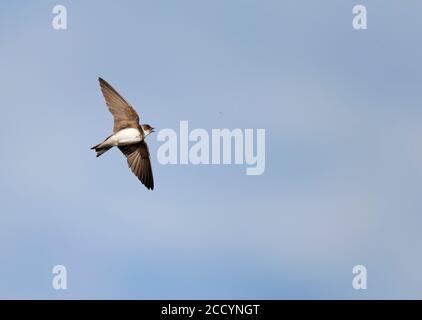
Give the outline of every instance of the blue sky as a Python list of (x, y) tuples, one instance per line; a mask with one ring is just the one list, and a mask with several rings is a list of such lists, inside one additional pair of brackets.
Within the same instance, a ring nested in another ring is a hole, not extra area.
[[(422, 46), (419, 41), (421, 26), (421, 1), (360, 1), (368, 7), (368, 31), (355, 31), (352, 27), (352, 9), (356, 1), (147, 1), (71, 1), (60, 1), (68, 9), (68, 31), (56, 31), (51, 26), (55, 1), (12, 1), (0, 3), (0, 74), (2, 121), (0, 132), (0, 298), (103, 299), (207, 299), (408, 298), (422, 298), (421, 215), (422, 159), (421, 98)], [(155, 154), (160, 144), (152, 134), (149, 139), (156, 189), (149, 193), (131, 173), (118, 149), (97, 158), (89, 148), (106, 137), (112, 131), (112, 118), (107, 110), (96, 79), (102, 75), (134, 105), (143, 120), (157, 128), (178, 128), (180, 120), (188, 120), (191, 128), (266, 128), (266, 172), (260, 176), (246, 176), (244, 166), (160, 165)], [(64, 264), (68, 271), (68, 290), (58, 292), (51, 287), (53, 265)], [(352, 290), (352, 267), (362, 263), (368, 268), (368, 290)]]

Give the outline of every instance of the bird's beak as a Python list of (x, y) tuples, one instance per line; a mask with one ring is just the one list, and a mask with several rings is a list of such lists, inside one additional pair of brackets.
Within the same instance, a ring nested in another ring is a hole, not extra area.
[(152, 128), (151, 132), (155, 132), (155, 129), (154, 131), (155, 128)]

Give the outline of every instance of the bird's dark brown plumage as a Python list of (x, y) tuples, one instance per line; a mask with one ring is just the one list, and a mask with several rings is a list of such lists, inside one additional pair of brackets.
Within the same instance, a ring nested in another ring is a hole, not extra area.
[(99, 78), (100, 86), (107, 105), (114, 118), (114, 127), (113, 132), (115, 133), (123, 129), (128, 128), (135, 128), (140, 129), (141, 133), (144, 132), (140, 126), (140, 120), (138, 115), (131, 105), (111, 86), (108, 82), (101, 78)]
[(149, 150), (147, 145), (144, 140), (138, 143), (126, 146), (120, 146), (118, 147), (127, 158), (128, 165), (132, 171), (145, 186), (149, 189), (154, 190), (154, 184), (151, 164), (150, 159)]
[[(137, 128), (141, 134), (142, 138), (144, 138), (145, 134), (140, 124), (139, 116), (130, 104), (106, 81), (99, 77), (100, 86), (107, 105), (114, 118), (114, 133), (127, 128)], [(154, 184), (148, 144), (143, 140), (138, 143), (118, 147), (127, 158), (128, 165), (132, 171), (147, 188), (153, 190), (154, 188)]]

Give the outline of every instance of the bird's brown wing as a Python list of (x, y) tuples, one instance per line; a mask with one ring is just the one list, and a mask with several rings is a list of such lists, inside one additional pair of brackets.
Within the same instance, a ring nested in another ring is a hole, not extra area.
[(114, 127), (113, 131), (115, 133), (125, 128), (138, 128), (139, 124), (139, 116), (133, 108), (112, 86), (106, 81), (99, 77), (100, 87), (105, 99), (107, 105), (114, 118)]
[(148, 146), (144, 140), (140, 142), (135, 144), (124, 146), (120, 146), (118, 147), (127, 158), (128, 165), (132, 171), (138, 178), (147, 188), (152, 190), (154, 189), (154, 185), (152, 169), (150, 160), (150, 156)]

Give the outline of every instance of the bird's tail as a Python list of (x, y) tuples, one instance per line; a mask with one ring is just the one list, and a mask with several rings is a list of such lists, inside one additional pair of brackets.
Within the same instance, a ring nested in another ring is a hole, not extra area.
[(94, 149), (96, 152), (96, 156), (98, 157), (107, 151), (111, 148), (113, 147), (109, 146), (100, 146), (103, 144), (101, 143), (97, 145), (92, 147), (91, 149)]

